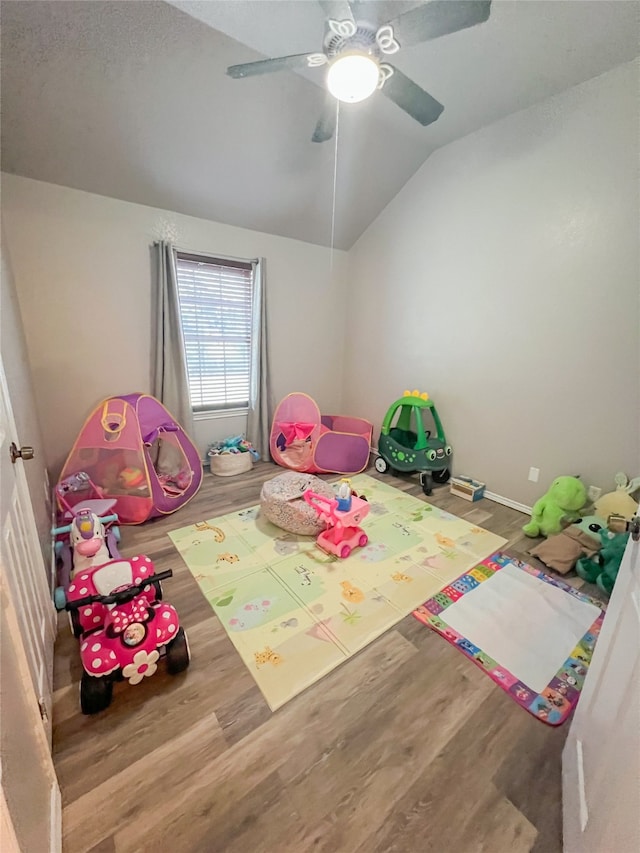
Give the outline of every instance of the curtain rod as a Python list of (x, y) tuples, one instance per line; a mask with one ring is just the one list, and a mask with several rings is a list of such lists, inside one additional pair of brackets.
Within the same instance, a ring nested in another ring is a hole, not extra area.
[(259, 264), (260, 258), (241, 258), (214, 253), (210, 251), (199, 251), (176, 246), (168, 241), (155, 240), (153, 244), (156, 245), (161, 242), (168, 242), (177, 253), (181, 254), (199, 256), (206, 258), (214, 258), (218, 260), (243, 263)]

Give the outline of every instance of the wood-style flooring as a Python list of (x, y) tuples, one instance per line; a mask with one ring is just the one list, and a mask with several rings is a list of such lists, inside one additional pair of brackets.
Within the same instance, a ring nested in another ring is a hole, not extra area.
[[(190, 639), (192, 662), (187, 672), (171, 678), (160, 664), (158, 673), (136, 687), (117, 683), (111, 708), (96, 717), (85, 717), (79, 712), (78, 687), (81, 670), (77, 646), (61, 614), (55, 660), (53, 739), (55, 764), (63, 797), (63, 853), (136, 853), (165, 850), (174, 853), (272, 853), (364, 853), (436, 851), (440, 853), (559, 853), (561, 849), (561, 752), (568, 727), (550, 728), (526, 713), (464, 656), (410, 616), (278, 711), (271, 713), (251, 676), (166, 534), (170, 530), (257, 503), (262, 483), (283, 470), (261, 462), (250, 473), (226, 479), (206, 473), (202, 489), (187, 507), (172, 516), (137, 527), (123, 528), (122, 555), (148, 554), (160, 570), (172, 568), (175, 576), (164, 584), (166, 599), (176, 606)], [(509, 539), (506, 551), (521, 558), (530, 543), (521, 533), (524, 515), (486, 499), (472, 505), (439, 486), (429, 501)], [(420, 497), (417, 477), (387, 478), (388, 482)]]

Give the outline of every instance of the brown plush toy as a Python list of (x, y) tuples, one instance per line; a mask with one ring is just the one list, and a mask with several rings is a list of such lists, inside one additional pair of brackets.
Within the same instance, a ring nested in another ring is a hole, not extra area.
[(599, 552), (601, 545), (600, 531), (606, 528), (606, 522), (598, 516), (587, 516), (578, 520), (558, 534), (550, 537), (527, 552), (536, 557), (547, 566), (562, 574), (566, 574), (573, 569), (580, 558), (585, 556), (591, 558)]

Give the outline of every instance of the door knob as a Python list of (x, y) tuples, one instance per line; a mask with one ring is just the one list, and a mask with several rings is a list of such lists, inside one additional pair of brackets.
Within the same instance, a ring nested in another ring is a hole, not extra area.
[(12, 442), (9, 449), (11, 460), (14, 465), (19, 457), (26, 461), (32, 459), (34, 456), (34, 451), (33, 447), (25, 446), (19, 449), (14, 442)]

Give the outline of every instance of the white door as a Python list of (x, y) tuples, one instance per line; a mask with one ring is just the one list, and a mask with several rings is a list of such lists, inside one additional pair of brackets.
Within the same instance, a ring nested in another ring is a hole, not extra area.
[(3, 365), (0, 359), (0, 519), (2, 534), (0, 549), (1, 640), (0, 645), (0, 707), (1, 731), (0, 768), (2, 823), (10, 822), (22, 851), (60, 850), (60, 795), (50, 752), (52, 684), (52, 662), (56, 620), (23, 466), (29, 463), (20, 458), (12, 462), (10, 449), (12, 443), (20, 449)]
[(630, 537), (582, 693), (563, 753), (563, 833), (565, 853), (637, 853), (640, 848), (640, 543)]
[(0, 443), (0, 520), (2, 524), (2, 553), (8, 590), (16, 610), (21, 639), (27, 654), (34, 691), (43, 708), (43, 723), (49, 742), (51, 737), (51, 712), (53, 651), (57, 621), (41, 551), (24, 469), (24, 465), (30, 463), (20, 458), (12, 462), (10, 449), (12, 445), (17, 449), (21, 446), (17, 433), (3, 366), (0, 361), (0, 427), (2, 439)]

